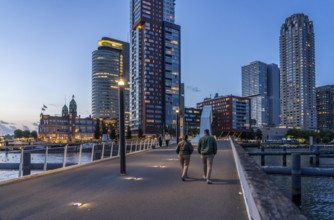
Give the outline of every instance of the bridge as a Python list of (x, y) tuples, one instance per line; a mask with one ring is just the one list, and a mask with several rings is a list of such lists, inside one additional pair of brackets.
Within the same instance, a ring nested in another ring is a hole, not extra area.
[(256, 168), (247, 155), (238, 144), (232, 141), (218, 141), (218, 152), (215, 158), (212, 176), (213, 184), (209, 185), (202, 179), (202, 167), (200, 157), (195, 151), (192, 156), (188, 173), (189, 177), (184, 183), (181, 179), (181, 169), (175, 151), (175, 145), (171, 146), (128, 155), (126, 159), (127, 175), (119, 176), (119, 158), (109, 158), (87, 164), (49, 171), (42, 174), (27, 176), (0, 184), (0, 219), (162, 219), (283, 219), (306, 219), (294, 205), (275, 188), (272, 188), (273, 183), (267, 180), (264, 173)]

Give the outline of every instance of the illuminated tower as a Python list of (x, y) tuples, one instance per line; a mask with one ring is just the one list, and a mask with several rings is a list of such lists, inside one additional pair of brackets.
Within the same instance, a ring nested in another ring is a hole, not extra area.
[(125, 110), (128, 114), (129, 108), (129, 86), (128, 82), (129, 76), (129, 45), (128, 43), (105, 37), (104, 37), (98, 42), (99, 48), (92, 53), (92, 115), (96, 118), (113, 119), (117, 119), (119, 114), (118, 99), (118, 82), (121, 76), (123, 76), (126, 83), (125, 92)]
[(175, 18), (175, 0), (131, 0), (131, 47), (130, 80), (130, 121), (131, 129), (137, 131), (140, 129), (146, 134), (156, 134), (160, 128), (168, 126), (176, 128), (176, 116), (175, 112), (180, 109), (180, 84), (181, 80), (180, 55), (180, 26), (174, 24)]
[(280, 65), (281, 71), (280, 78), (281, 124), (288, 127), (292, 127), (304, 129), (317, 129), (316, 93), (315, 82), (315, 52), (314, 37), (313, 22), (309, 20), (307, 16), (303, 14), (295, 14), (286, 19), (281, 28), (280, 39)]

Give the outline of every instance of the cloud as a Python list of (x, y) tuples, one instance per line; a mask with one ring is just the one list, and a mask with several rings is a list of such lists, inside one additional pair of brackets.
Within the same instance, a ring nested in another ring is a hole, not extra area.
[(187, 86), (187, 89), (192, 91), (193, 92), (200, 92), (200, 89), (196, 86)]
[(38, 127), (39, 125), (40, 124), (36, 122), (31, 124), (34, 125), (32, 126)]
[(18, 128), (14, 126), (9, 126), (10, 129), (15, 130)]
[(10, 135), (14, 133), (14, 130), (16, 130), (16, 127), (15, 126), (11, 126), (7, 127), (4, 125), (0, 124), (0, 135), (5, 135), (10, 134)]
[(5, 122), (7, 121), (0, 120), (0, 124), (7, 125), (15, 125), (15, 123)]
[(23, 130), (30, 130), (28, 126), (24, 125), (22, 125)]

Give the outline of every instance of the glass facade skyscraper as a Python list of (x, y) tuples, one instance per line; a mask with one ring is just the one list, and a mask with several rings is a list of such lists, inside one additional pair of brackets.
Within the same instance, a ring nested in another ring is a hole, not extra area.
[(334, 131), (334, 85), (326, 85), (328, 86), (323, 86), (319, 87), (316, 89), (317, 97), (317, 115), (318, 129), (321, 130), (330, 130)]
[(146, 134), (156, 134), (159, 128), (167, 126), (175, 126), (176, 120), (176, 115), (175, 110), (180, 108), (180, 84), (181, 80), (180, 55), (180, 26), (174, 24), (175, 18), (175, 0), (130, 0), (131, 10), (131, 52), (130, 75), (130, 121), (131, 129), (135, 131), (141, 129)]
[(260, 128), (263, 127), (279, 125), (279, 108), (280, 110), (279, 101), (279, 67), (275, 64), (267, 64), (259, 61), (255, 61), (247, 65), (242, 66), (242, 96), (251, 98), (251, 118), (257, 122), (252, 126)]
[(301, 14), (295, 14), (286, 19), (285, 23), (282, 25), (280, 35), (280, 62), (281, 72), (280, 76), (281, 100), (281, 124), (287, 127), (291, 127), (305, 129), (317, 129), (316, 95), (315, 80), (315, 54), (314, 35), (313, 22), (309, 20), (308, 16)]
[(129, 110), (129, 61), (129, 44), (125, 42), (120, 41), (110, 38), (104, 37), (98, 42), (99, 48), (92, 53), (92, 114), (94, 118), (112, 119), (116, 119), (119, 117), (118, 92), (118, 82), (121, 76), (123, 77), (125, 82), (125, 109), (127, 113)]

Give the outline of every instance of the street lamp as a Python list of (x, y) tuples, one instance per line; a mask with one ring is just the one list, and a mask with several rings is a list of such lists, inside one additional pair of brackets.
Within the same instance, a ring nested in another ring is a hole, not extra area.
[(177, 109), (175, 110), (176, 114), (176, 143), (180, 142), (179, 141), (179, 110)]
[(125, 151), (125, 121), (124, 102), (124, 86), (125, 84), (123, 80), (121, 78), (119, 82), (118, 81), (119, 91), (119, 128), (120, 148), (120, 173), (121, 175), (125, 175), (126, 174), (126, 170)]

